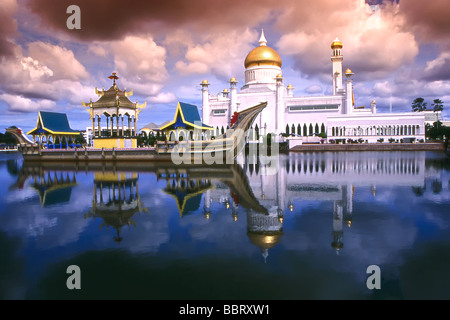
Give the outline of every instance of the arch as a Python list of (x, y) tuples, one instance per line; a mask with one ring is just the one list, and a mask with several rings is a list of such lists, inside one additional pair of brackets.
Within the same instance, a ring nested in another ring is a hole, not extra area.
[(178, 134), (178, 141), (183, 141), (187, 140), (187, 135), (185, 131), (183, 130), (181, 131), (179, 131)]
[(289, 134), (289, 126), (290, 125), (286, 124), (286, 134)]
[(307, 127), (306, 122), (303, 126), (303, 136), (307, 136)]
[(299, 123), (297, 126), (297, 134), (300, 135), (301, 135), (301, 126)]

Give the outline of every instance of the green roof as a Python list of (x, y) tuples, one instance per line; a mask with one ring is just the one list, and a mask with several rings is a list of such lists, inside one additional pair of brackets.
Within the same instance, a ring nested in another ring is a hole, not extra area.
[(37, 123), (35, 128), (27, 133), (28, 134), (50, 133), (53, 134), (79, 134), (79, 131), (73, 130), (70, 126), (69, 121), (65, 113), (58, 113), (54, 112), (40, 111), (38, 117)]

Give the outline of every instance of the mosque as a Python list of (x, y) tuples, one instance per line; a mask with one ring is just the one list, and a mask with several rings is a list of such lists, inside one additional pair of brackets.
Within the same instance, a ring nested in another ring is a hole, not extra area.
[(202, 97), (202, 122), (221, 131), (230, 126), (230, 120), (235, 112), (241, 111), (262, 102), (268, 102), (268, 106), (262, 112), (255, 121), (253, 129), (260, 134), (250, 135), (255, 138), (271, 133), (280, 139), (280, 135), (294, 137), (302, 142), (307, 137), (321, 134), (326, 135), (328, 142), (346, 142), (350, 140), (371, 143), (383, 140), (393, 139), (397, 142), (425, 141), (425, 112), (390, 113), (377, 114), (376, 102), (372, 101), (369, 108), (355, 106), (353, 87), (353, 72), (349, 69), (343, 70), (343, 44), (337, 37), (331, 44), (331, 64), (332, 94), (315, 96), (294, 97), (294, 87), (290, 85), (285, 86), (282, 70), (282, 59), (276, 51), (267, 45), (267, 41), (262, 30), (258, 46), (249, 52), (244, 61), (245, 84), (238, 90), (236, 77), (231, 78), (229, 82), (230, 87), (215, 95), (209, 93), (209, 81), (205, 80), (201, 83)]

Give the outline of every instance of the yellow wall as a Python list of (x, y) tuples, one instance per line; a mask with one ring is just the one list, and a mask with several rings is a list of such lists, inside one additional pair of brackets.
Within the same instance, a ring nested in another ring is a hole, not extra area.
[(104, 172), (96, 172), (94, 176), (95, 176), (95, 181), (108, 182), (119, 182), (129, 180), (133, 180), (137, 179), (137, 175), (136, 173), (132, 173), (131, 175), (123, 173)]
[(131, 139), (115, 138), (111, 138), (107, 139), (101, 138), (103, 139), (94, 139), (94, 148), (104, 148), (108, 149), (117, 148), (125, 148), (126, 144), (125, 140), (131, 141), (131, 147), (136, 149), (137, 145), (137, 139)]

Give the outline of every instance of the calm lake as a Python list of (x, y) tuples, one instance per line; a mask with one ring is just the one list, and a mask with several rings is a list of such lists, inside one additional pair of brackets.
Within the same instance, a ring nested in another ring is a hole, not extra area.
[[(287, 299), (450, 299), (450, 158), (443, 153), (423, 152), (325, 152), (321, 153), (293, 153), (269, 159), (246, 159), (244, 164), (205, 166), (180, 166), (165, 164), (63, 164), (25, 164), (19, 154), (0, 154), (0, 299), (162, 299), (166, 300), (203, 299)], [(79, 267), (81, 289), (68, 289), (68, 266)], [(379, 272), (371, 272), (369, 266), (377, 266)], [(369, 286), (378, 282), (379, 288)]]

